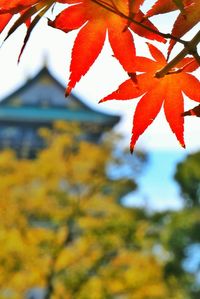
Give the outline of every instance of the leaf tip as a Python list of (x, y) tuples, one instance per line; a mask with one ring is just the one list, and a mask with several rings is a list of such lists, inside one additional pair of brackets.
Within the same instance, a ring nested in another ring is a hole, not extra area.
[(98, 101), (100, 102), (97, 103), (102, 103), (106, 102), (110, 100), (113, 100), (112, 96), (111, 98), (110, 95), (109, 95), (105, 97)]
[(134, 148), (130, 146), (130, 153), (133, 154)]
[(183, 142), (184, 143), (180, 143), (180, 144), (183, 149), (187, 148), (186, 147), (185, 143)]
[(68, 97), (70, 94), (72, 90), (72, 87), (68, 85), (65, 90), (65, 97)]
[(134, 135), (132, 135), (130, 143), (130, 152), (132, 155), (135, 147), (136, 140), (137, 141)]

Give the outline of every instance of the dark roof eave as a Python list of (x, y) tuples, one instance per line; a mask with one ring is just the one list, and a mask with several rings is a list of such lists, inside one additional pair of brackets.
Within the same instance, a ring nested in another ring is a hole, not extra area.
[(120, 121), (120, 116), (108, 115), (96, 112), (84, 111), (79, 110), (75, 111), (61, 109), (37, 108), (32, 108), (34, 107), (29, 108), (15, 107), (17, 108), (12, 107), (0, 106), (0, 121), (8, 121), (35, 122), (37, 121), (46, 123), (47, 122), (53, 122), (57, 120), (74, 121), (84, 122), (88, 122), (105, 125), (109, 125), (113, 126)]

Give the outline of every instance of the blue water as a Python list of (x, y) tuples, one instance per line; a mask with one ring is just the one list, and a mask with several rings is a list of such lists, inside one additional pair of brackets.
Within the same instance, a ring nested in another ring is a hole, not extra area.
[(138, 191), (127, 196), (124, 201), (127, 205), (139, 206), (143, 206), (151, 210), (156, 210), (179, 209), (182, 205), (182, 201), (180, 196), (180, 192), (178, 184), (173, 179), (177, 163), (183, 160), (187, 153), (180, 150), (181, 151), (165, 151), (155, 151), (149, 152), (149, 159), (148, 163), (145, 168), (144, 171), (138, 179), (138, 183), (139, 187)]

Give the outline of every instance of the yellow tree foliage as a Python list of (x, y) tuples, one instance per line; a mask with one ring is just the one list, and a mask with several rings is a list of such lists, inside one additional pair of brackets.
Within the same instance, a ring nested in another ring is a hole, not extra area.
[(127, 208), (119, 204), (119, 198), (129, 190), (133, 190), (137, 187), (131, 179), (110, 179), (107, 173), (107, 165), (113, 161), (111, 145), (107, 142), (97, 145), (81, 140), (80, 128), (75, 125), (67, 125), (60, 122), (55, 125), (53, 132), (43, 129), (41, 133), (46, 140), (48, 146), (40, 152), (35, 160), (18, 160), (12, 151), (5, 151), (0, 154), (0, 208), (1, 212), (0, 229), (0, 299), (16, 299), (27, 298), (34, 287), (44, 291), (44, 299), (117, 299), (122, 298), (129, 299), (181, 299), (185, 298), (176, 281), (170, 284), (164, 280), (163, 261), (154, 251), (155, 242), (152, 232), (152, 226), (142, 210)]

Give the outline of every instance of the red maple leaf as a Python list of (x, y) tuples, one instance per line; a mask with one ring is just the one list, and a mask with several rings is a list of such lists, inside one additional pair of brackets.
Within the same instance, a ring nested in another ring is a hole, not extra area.
[[(198, 0), (183, 0), (182, 3), (184, 8), (180, 13), (174, 23), (173, 28), (171, 33), (173, 37), (180, 38), (185, 34), (199, 22), (200, 10), (200, 1)], [(177, 4), (176, 6), (175, 1), (171, 0), (157, 0), (157, 1), (150, 10), (146, 13), (146, 17), (149, 17), (173, 11), (178, 9)], [(176, 42), (173, 38), (172, 40), (171, 38), (168, 50), (168, 56), (169, 56)]]
[[(171, 12), (179, 9), (178, 5), (177, 5), (174, 0), (157, 0), (155, 4), (152, 7), (146, 14), (146, 17), (149, 17), (154, 16), (158, 14), (161, 14)], [(182, 2), (182, 6), (184, 7), (189, 5), (195, 0), (184, 0), (180, 2)]]
[(6, 13), (10, 12), (10, 13), (14, 14), (24, 9), (33, 5), (34, 5), (40, 1), (38, 0), (25, 0), (27, 1), (21, 0), (13, 0), (9, 1), (5, 0), (1, 0), (0, 3), (0, 13)]
[[(196, 25), (199, 21), (200, 15), (200, 1), (198, 0), (194, 0), (193, 3), (185, 7), (184, 11), (181, 13), (180, 13), (175, 22), (172, 31), (172, 35), (178, 38), (180, 38)], [(170, 54), (176, 42), (175, 40), (170, 40), (170, 43), (168, 51), (168, 55)]]
[[(70, 0), (70, 3), (75, 3), (61, 12), (54, 21), (49, 21), (49, 25), (53, 27), (61, 30), (67, 33), (68, 32), (75, 29), (81, 28), (74, 43), (70, 68), (70, 72), (71, 72), (68, 86), (66, 90), (66, 94), (69, 94), (81, 77), (85, 75), (100, 53), (103, 47), (106, 35), (108, 32), (108, 38), (115, 56), (123, 67), (128, 72), (134, 72), (135, 56), (135, 49), (133, 37), (131, 30), (147, 38), (157, 40), (163, 42), (164, 40), (162, 37), (143, 28), (138, 25), (131, 22), (122, 16), (121, 14), (132, 17), (138, 22), (143, 22), (143, 24), (155, 30), (157, 30), (149, 20), (144, 20), (144, 14), (138, 9), (145, 0), (129, 1), (120, 0), (114, 1), (102, 1), (90, 0)], [(104, 9), (106, 5), (108, 9)]]
[[(13, 16), (15, 14), (20, 13), (24, 10), (32, 7), (36, 5), (40, 1), (36, 0), (30, 0), (26, 1), (22, 0), (16, 0), (10, 1), (4, 0), (0, 0), (0, 32), (2, 32)], [(16, 28), (17, 28), (22, 24), (16, 24)], [(27, 16), (27, 20), (29, 18), (29, 16)], [(22, 20), (25, 21), (27, 21), (26, 20)], [(35, 10), (34, 13), (36, 12)]]
[(159, 112), (163, 104), (166, 118), (172, 131), (176, 136), (182, 147), (185, 147), (184, 136), (184, 119), (182, 115), (184, 111), (183, 93), (191, 99), (200, 103), (200, 83), (196, 77), (189, 73), (197, 69), (198, 65), (196, 61), (192, 58), (185, 58), (178, 64), (176, 69), (172, 69), (167, 75), (159, 79), (155, 77), (155, 73), (166, 65), (167, 61), (161, 52), (155, 47), (149, 44), (149, 49), (154, 60), (144, 57), (139, 57), (135, 60), (136, 62), (137, 71), (143, 72), (137, 76), (137, 85), (131, 78), (121, 84), (117, 90), (100, 101), (101, 102), (114, 99), (119, 100), (124, 100), (136, 98), (142, 96), (136, 108), (135, 115), (134, 114), (132, 136), (130, 146), (131, 153), (133, 151), (135, 144), (139, 137), (153, 121)]
[(8, 13), (1, 15), (0, 18), (0, 32), (2, 32), (11, 19), (12, 18), (12, 14)]

